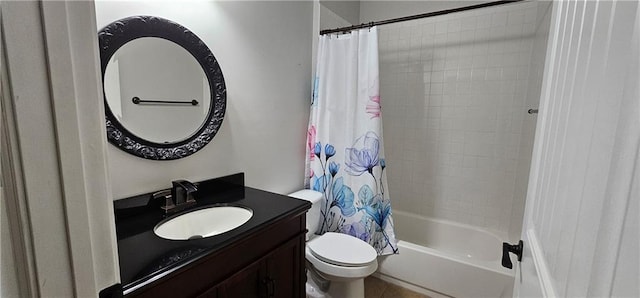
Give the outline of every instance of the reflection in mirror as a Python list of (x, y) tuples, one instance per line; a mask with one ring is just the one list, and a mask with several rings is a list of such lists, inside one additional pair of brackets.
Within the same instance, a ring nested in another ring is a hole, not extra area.
[[(132, 133), (137, 136), (156, 143), (169, 143), (178, 142), (190, 137), (199, 130), (206, 120), (211, 98), (208, 81), (202, 68), (193, 56), (181, 46), (165, 39), (153, 37), (144, 37), (130, 41), (117, 50), (108, 63), (104, 78), (104, 88), (106, 100), (112, 112), (119, 122)], [(172, 103), (142, 103), (136, 104), (131, 100), (135, 97), (146, 100), (186, 102), (188, 104)], [(191, 100), (196, 100), (198, 104), (192, 105)]]

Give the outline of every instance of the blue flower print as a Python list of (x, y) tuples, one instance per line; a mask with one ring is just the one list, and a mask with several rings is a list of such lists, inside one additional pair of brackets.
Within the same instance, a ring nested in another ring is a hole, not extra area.
[[(366, 172), (373, 174), (373, 168), (379, 164), (379, 143), (378, 136), (373, 132), (369, 131), (362, 137), (356, 140), (353, 148), (345, 148), (345, 164), (347, 168), (345, 169), (350, 175), (359, 176)], [(361, 143), (362, 143), (362, 148), (354, 148)]]
[(388, 201), (381, 201), (381, 206), (380, 206), (371, 212), (368, 210), (364, 212), (366, 212), (371, 215), (374, 221), (380, 229), (381, 230), (383, 230), (391, 213), (391, 206), (390, 201), (386, 200)]
[(384, 201), (379, 194), (375, 194), (368, 185), (363, 185), (358, 193), (360, 207), (357, 209), (364, 210), (367, 215), (375, 222), (379, 229), (379, 230), (383, 230), (386, 223), (388, 217), (391, 213), (391, 208), (390, 201)]
[(325, 145), (325, 152), (326, 160), (327, 160), (331, 157), (335, 155), (336, 152), (334, 146), (330, 144), (326, 144), (328, 145)]
[(351, 189), (347, 186), (343, 184), (343, 178), (341, 177), (334, 181), (332, 188), (332, 192), (333, 199), (330, 207), (337, 206), (340, 210), (343, 216), (347, 216), (348, 217), (353, 215), (356, 213), (356, 209), (353, 203), (354, 201), (354, 195)]
[(314, 176), (312, 179), (312, 188), (314, 191), (323, 192), (324, 192), (324, 187), (326, 184), (328, 180), (328, 178), (326, 175), (323, 175), (319, 176)]
[(331, 161), (328, 168), (329, 168), (329, 171), (332, 177), (336, 177), (334, 176), (338, 173), (340, 166), (340, 164), (336, 163), (333, 161)]
[(366, 185), (363, 185), (360, 189), (358, 193), (359, 202), (358, 200), (358, 202), (359, 208), (357, 209), (364, 210), (368, 207), (375, 207), (376, 203), (375, 199), (377, 195), (374, 193), (370, 186)]
[(317, 142), (314, 147), (314, 153), (319, 159), (320, 157), (322, 147), (320, 142)]
[[(308, 143), (309, 155), (313, 166), (310, 176), (309, 187), (325, 195), (321, 205), (318, 233), (333, 232), (338, 232), (350, 235), (366, 242), (373, 246), (379, 254), (398, 253), (393, 232), (393, 223), (389, 198), (385, 198), (384, 171), (386, 167), (386, 161), (381, 154), (382, 149), (378, 135), (371, 130), (358, 136), (349, 148), (340, 147), (330, 141), (313, 138)], [(350, 183), (359, 183), (358, 189), (352, 189)], [(347, 174), (341, 172), (343, 169)]]

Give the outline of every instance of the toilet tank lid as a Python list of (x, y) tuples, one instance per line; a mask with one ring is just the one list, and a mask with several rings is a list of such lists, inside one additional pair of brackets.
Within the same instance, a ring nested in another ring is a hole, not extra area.
[(322, 199), (323, 195), (321, 192), (318, 192), (313, 190), (307, 189), (303, 189), (305, 190), (300, 190), (293, 193), (289, 194), (289, 196), (296, 198), (305, 200), (311, 202), (312, 204)]

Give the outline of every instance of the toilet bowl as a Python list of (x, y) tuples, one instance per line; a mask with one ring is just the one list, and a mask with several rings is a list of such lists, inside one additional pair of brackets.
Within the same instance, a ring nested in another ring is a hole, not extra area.
[(290, 194), (289, 196), (309, 201), (313, 204), (307, 215), (307, 241), (305, 249), (305, 255), (307, 262), (308, 279), (307, 284), (308, 294), (310, 289), (314, 292), (313, 297), (364, 297), (364, 278), (376, 271), (377, 267), (377, 252), (367, 243), (350, 235), (328, 232), (322, 235), (315, 235), (320, 219), (320, 206), (323, 200), (323, 194), (312, 190), (303, 190)]

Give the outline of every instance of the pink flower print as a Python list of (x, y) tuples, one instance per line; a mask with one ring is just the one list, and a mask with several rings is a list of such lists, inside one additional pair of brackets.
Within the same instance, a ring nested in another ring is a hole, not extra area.
[(374, 96), (370, 96), (370, 101), (374, 102), (370, 104), (367, 104), (366, 109), (366, 113), (372, 114), (371, 119), (372, 119), (377, 117), (378, 119), (381, 115), (380, 95), (376, 95)]
[(309, 155), (309, 160), (314, 160), (315, 157), (314, 150), (316, 135), (316, 129), (314, 125), (311, 125), (309, 129), (308, 128), (307, 139), (307, 143)]

